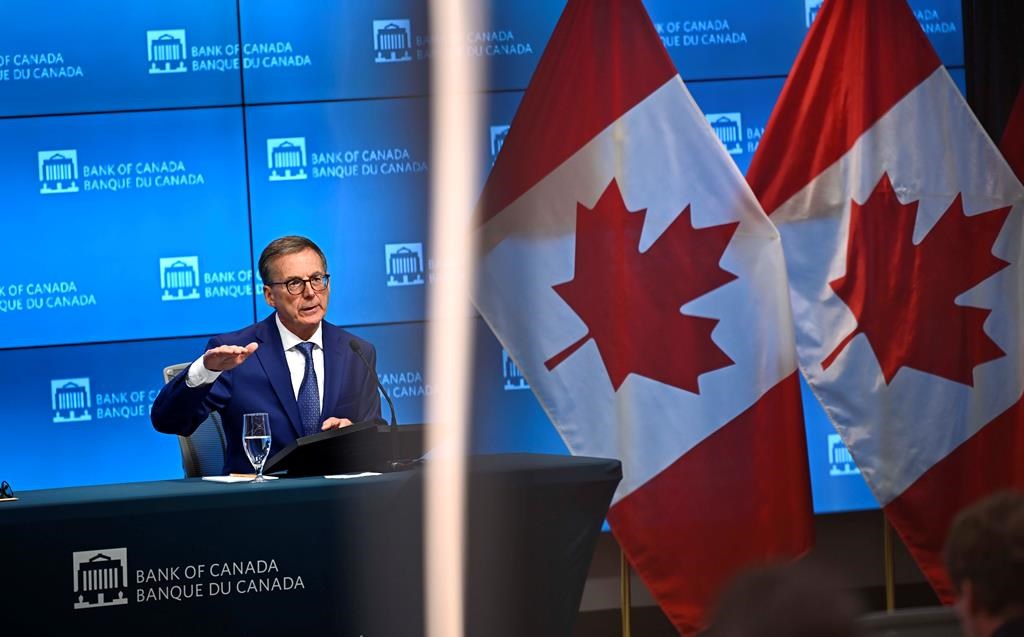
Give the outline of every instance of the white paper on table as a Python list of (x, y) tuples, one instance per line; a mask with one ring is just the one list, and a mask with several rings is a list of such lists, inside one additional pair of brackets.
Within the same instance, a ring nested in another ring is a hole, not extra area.
[(377, 476), (382, 474), (378, 472), (362, 472), (360, 473), (329, 475), (323, 476), (328, 479), (348, 479), (364, 477), (371, 476)]
[[(238, 475), (216, 476), (206, 476), (202, 477), (202, 480), (224, 483), (251, 482), (256, 478), (255, 474), (251, 475)], [(265, 475), (264, 480), (275, 480), (279, 477)]]

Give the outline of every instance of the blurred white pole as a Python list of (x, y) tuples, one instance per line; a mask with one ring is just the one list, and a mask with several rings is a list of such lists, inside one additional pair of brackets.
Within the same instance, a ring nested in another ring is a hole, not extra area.
[(468, 55), (458, 52), (468, 33), (476, 30), (472, 18), (480, 3), (469, 0), (431, 0), (429, 6), (432, 27), (431, 206), (431, 244), (435, 262), (428, 300), (427, 371), (433, 389), (426, 402), (427, 444), (434, 457), (426, 464), (425, 493), (425, 565), (426, 633), (428, 637), (462, 637), (464, 633), (464, 582), (467, 422), (469, 407), (469, 368), (472, 357), (472, 322), (469, 302), (473, 276), (473, 256), (470, 227), (476, 194), (477, 153), (473, 143), (479, 132), (476, 72)]

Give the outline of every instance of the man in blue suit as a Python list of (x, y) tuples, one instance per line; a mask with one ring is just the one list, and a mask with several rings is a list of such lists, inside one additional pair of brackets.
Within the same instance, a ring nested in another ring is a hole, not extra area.
[[(376, 386), (375, 351), (371, 344), (324, 320), (330, 294), (330, 277), (325, 256), (317, 245), (305, 237), (288, 236), (273, 240), (262, 252), (258, 265), (266, 302), (277, 311), (266, 319), (248, 327), (210, 339), (204, 354), (163, 388), (153, 404), (151, 419), (157, 431), (189, 436), (214, 410), (222, 414), (226, 446), (224, 472), (250, 473), (254, 470), (242, 448), (242, 414), (268, 412), (272, 431), (271, 456), (300, 436), (380, 418), (381, 408)], [(369, 370), (352, 349), (353, 340), (369, 360)]]

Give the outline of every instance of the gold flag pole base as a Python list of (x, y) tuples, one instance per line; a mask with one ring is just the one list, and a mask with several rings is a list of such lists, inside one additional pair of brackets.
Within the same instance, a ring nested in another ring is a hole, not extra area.
[(894, 540), (892, 527), (883, 511), (883, 537), (884, 553), (883, 560), (886, 602), (886, 609), (888, 613), (893, 613), (895, 609)]
[(622, 625), (622, 633), (623, 637), (630, 637), (631, 633), (631, 572), (629, 563), (624, 552), (620, 546), (620, 605)]

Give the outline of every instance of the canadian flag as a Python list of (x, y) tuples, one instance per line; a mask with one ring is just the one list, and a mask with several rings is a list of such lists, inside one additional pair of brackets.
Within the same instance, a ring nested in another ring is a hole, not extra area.
[(810, 548), (812, 520), (806, 450), (784, 261), (779, 236), (678, 75), (640, 1), (569, 0), (539, 64), (481, 197), (479, 237), (482, 252), (477, 307), (522, 371), (573, 454), (620, 458), (624, 474), (607, 519), (626, 555), (676, 627), (689, 632), (702, 625), (704, 612), (726, 578), (751, 563), (798, 555)]
[(1024, 487), (1024, 433), (1020, 400), (1024, 386), (1021, 333), (1024, 317), (1022, 289), (1022, 187), (965, 103), (904, 0), (826, 0), (802, 47), (749, 170), (748, 180), (781, 234), (786, 255), (800, 364), (809, 384), (852, 453), (866, 481), (936, 591), (948, 602), (952, 596), (941, 562), (941, 549), (952, 517), (962, 507), (1001, 487)]

